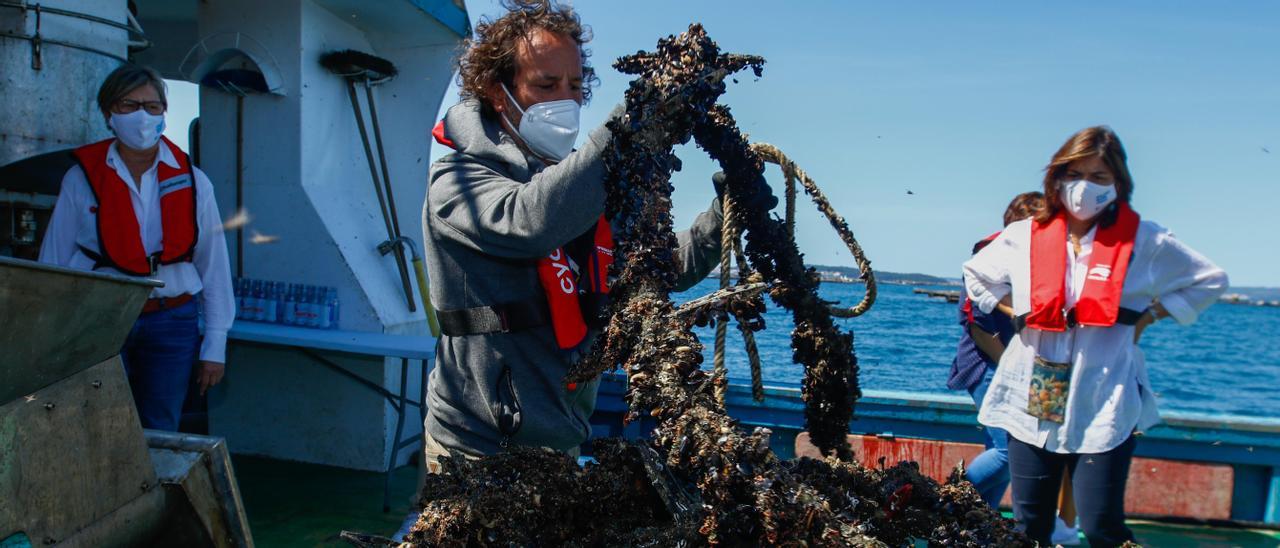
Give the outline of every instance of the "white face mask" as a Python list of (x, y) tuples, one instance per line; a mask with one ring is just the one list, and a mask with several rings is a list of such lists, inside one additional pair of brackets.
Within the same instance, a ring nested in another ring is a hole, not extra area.
[[(522, 117), (517, 132), (532, 151), (543, 157), (557, 162), (564, 159), (572, 150), (579, 130), (579, 116), (581, 106), (574, 100), (567, 99), (556, 101), (537, 103), (521, 111)], [(515, 108), (520, 110), (520, 106), (505, 85), (500, 84)], [(503, 116), (510, 125), (514, 126), (504, 112)]]
[(1117, 193), (1114, 185), (1103, 185), (1083, 179), (1069, 181), (1060, 182), (1060, 201), (1074, 218), (1084, 221), (1088, 221), (1096, 216), (1117, 199)]
[(140, 108), (132, 113), (123, 114), (112, 113), (108, 125), (113, 131), (121, 143), (134, 150), (148, 150), (157, 144), (165, 128), (165, 115), (153, 115)]

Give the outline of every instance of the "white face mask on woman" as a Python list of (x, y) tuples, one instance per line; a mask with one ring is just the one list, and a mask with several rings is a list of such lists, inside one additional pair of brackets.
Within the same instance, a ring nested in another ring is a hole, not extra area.
[(1074, 218), (1084, 221), (1091, 220), (1117, 199), (1117, 193), (1114, 185), (1104, 185), (1083, 179), (1067, 181), (1061, 182), (1059, 193), (1062, 204)]
[[(575, 101), (570, 99), (538, 103), (521, 110), (519, 104), (504, 84), (499, 83), (516, 109), (521, 111), (522, 117), (517, 132), (531, 150), (544, 158), (558, 162), (563, 159), (572, 151), (579, 129), (579, 117), (581, 106)], [(514, 126), (504, 112), (503, 116), (509, 125)]]
[(108, 121), (108, 125), (122, 144), (133, 150), (149, 150), (158, 142), (165, 128), (165, 115), (153, 115), (140, 108), (136, 111), (126, 114), (112, 113)]

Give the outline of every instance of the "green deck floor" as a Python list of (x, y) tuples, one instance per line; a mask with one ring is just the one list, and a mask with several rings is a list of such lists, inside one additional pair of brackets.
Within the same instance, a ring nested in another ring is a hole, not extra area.
[[(386, 514), (381, 511), (383, 474), (249, 457), (234, 457), (233, 463), (256, 545), (266, 548), (298, 546), (349, 546), (338, 538), (339, 531), (350, 530), (389, 536), (397, 529), (408, 509), (409, 498), (415, 486), (417, 468), (403, 467), (394, 472), (391, 490), (392, 510)], [(1132, 521), (1131, 526), (1143, 546), (1156, 548), (1209, 547), (1280, 547), (1280, 532), (1176, 525), (1144, 521)]]
[(337, 537), (342, 529), (388, 536), (396, 531), (408, 511), (410, 496), (415, 488), (417, 468), (409, 466), (394, 471), (391, 487), (391, 512), (382, 513), (383, 474), (316, 465), (249, 457), (233, 457), (233, 464), (255, 544), (261, 548), (328, 546), (351, 546)]

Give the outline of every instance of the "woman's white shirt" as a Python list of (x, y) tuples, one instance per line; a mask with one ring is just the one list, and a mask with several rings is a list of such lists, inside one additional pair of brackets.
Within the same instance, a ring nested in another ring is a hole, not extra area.
[[(1010, 340), (979, 412), (980, 423), (1004, 429), (1020, 441), (1058, 453), (1102, 453), (1123, 443), (1135, 431), (1143, 431), (1160, 422), (1156, 402), (1148, 380), (1143, 353), (1133, 342), (1134, 326), (1117, 324), (1109, 328), (1080, 326), (1060, 333), (1027, 328)], [(1179, 241), (1170, 232), (1152, 221), (1140, 222), (1122, 291), (1121, 307), (1142, 311), (1157, 299), (1179, 324), (1192, 324), (1203, 310), (1214, 303), (1228, 287), (1227, 273)], [(999, 237), (964, 264), (965, 284), (970, 298), (983, 312), (990, 312), (1003, 297), (1011, 295), (1013, 310), (1019, 315), (1030, 312), (1030, 244), (1032, 221), (1028, 219), (1010, 224)], [(1034, 359), (1038, 353), (1047, 360), (1073, 364), (1063, 424), (1041, 420), (1025, 411)], [(1068, 262), (1065, 276), (1068, 310), (1076, 302), (1089, 268), (1094, 230), (1081, 239), (1082, 252), (1078, 255), (1066, 240)]]
[[(165, 286), (152, 290), (151, 297), (172, 297), (186, 293), (201, 295), (204, 314), (204, 336), (200, 352), (200, 360), (224, 363), (227, 334), (234, 320), (235, 304), (231, 282), (227, 249), (211, 182), (201, 170), (194, 168), (197, 209), (198, 239), (191, 261), (159, 266), (154, 278), (164, 282)], [(39, 261), (91, 271), (95, 263), (79, 249), (99, 250), (96, 213), (91, 210), (97, 203), (81, 166), (75, 165), (65, 174), (50, 223), (43, 239)], [(161, 250), (163, 236), (156, 168), (155, 164), (141, 176), (141, 186), (133, 184), (133, 178), (113, 142), (104, 161), (127, 183), (135, 216), (138, 221), (144, 249), (149, 255)], [(168, 147), (160, 145), (157, 160), (177, 169), (177, 161)], [(99, 270), (123, 274), (104, 265)]]

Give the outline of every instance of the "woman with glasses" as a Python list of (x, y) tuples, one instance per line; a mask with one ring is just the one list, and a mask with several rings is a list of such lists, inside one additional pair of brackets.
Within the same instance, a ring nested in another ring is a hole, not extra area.
[[(220, 381), (224, 372), (226, 336), (235, 314), (227, 251), (212, 185), (205, 174), (191, 164), (187, 154), (163, 136), (167, 103), (165, 82), (154, 69), (128, 64), (115, 69), (101, 85), (96, 101), (114, 137), (75, 149), (78, 162), (63, 178), (55, 208), (40, 251), (40, 260), (68, 267), (159, 279), (165, 286), (154, 289), (120, 352), (143, 427), (177, 431), (183, 403), (194, 368), (201, 393)], [(203, 339), (198, 326), (196, 298), (202, 300), (204, 316)]]
[(1183, 325), (1190, 324), (1227, 289), (1227, 274), (1164, 228), (1139, 216), (1132, 206), (1134, 187), (1121, 141), (1110, 128), (1098, 126), (1078, 131), (1052, 156), (1043, 180), (1045, 203), (1032, 219), (1015, 222), (964, 265), (966, 287), (974, 305), (986, 313), (998, 308), (1014, 318), (1015, 335), (1007, 345), (978, 415), (981, 424), (1006, 430), (1014, 512), (1030, 539), (1049, 546), (1064, 467), (1070, 474), (1078, 514), (1090, 547), (1116, 546), (1135, 539), (1125, 524), (1124, 493), (1137, 434), (1160, 422), (1142, 351), (1136, 344), (1145, 327), (1167, 316)]

